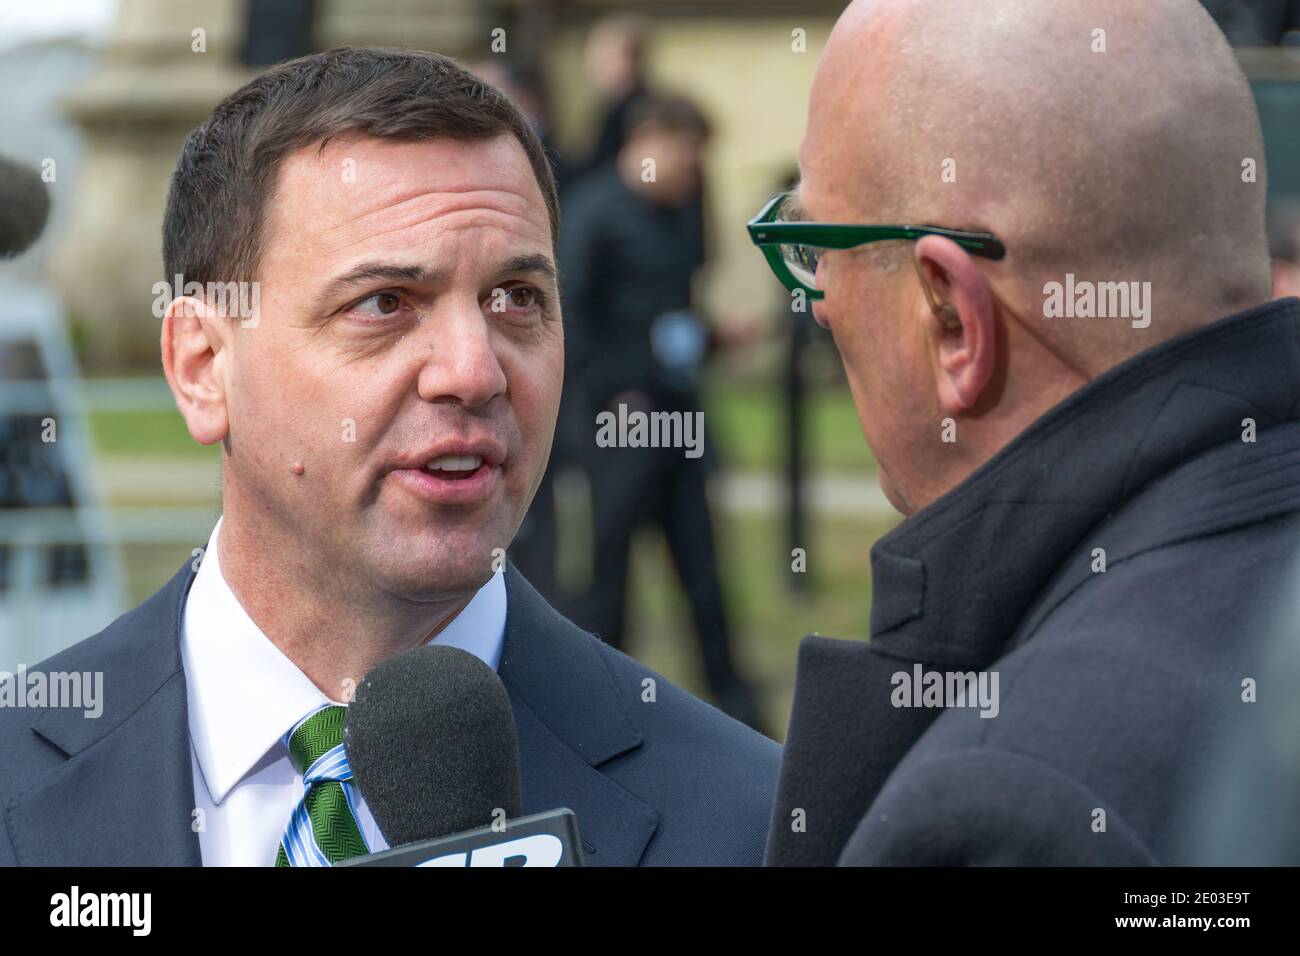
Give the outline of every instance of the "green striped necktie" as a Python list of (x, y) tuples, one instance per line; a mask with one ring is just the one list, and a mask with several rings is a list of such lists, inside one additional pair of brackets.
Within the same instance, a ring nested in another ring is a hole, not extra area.
[(354, 815), (352, 799), (355, 795), (353, 777), (342, 743), (342, 732), (346, 706), (326, 705), (299, 721), (285, 736), (291, 760), (303, 777), (305, 790), (288, 823), (275, 862), (276, 866), (330, 866), (342, 860), (370, 852)]

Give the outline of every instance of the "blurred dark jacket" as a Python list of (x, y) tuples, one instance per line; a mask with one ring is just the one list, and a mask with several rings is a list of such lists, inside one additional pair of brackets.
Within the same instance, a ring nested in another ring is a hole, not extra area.
[[(1242, 679), (1258, 675), (1254, 656), (1262, 643), (1259, 610), (1269, 608), (1300, 532), (1300, 299), (1263, 305), (1165, 342), (1108, 371), (1046, 413), (964, 482), (877, 542), (872, 552), (873, 600), (870, 644), (808, 637), (803, 644), (767, 859), (774, 864), (1177, 864), (1190, 862), (1176, 820), (1192, 801), (1226, 725), (1244, 707)], [(997, 716), (985, 718), (975, 707), (894, 707), (895, 675), (919, 665), (926, 671), (994, 672), (999, 675)], [(1256, 441), (1243, 441), (1247, 418), (1256, 423)]]
[(638, 101), (648, 94), (643, 84), (638, 84), (631, 90), (609, 103), (601, 121), (591, 153), (587, 157), (582, 172), (591, 172), (614, 162), (626, 141), (628, 116)]
[(657, 394), (670, 387), (670, 378), (652, 349), (651, 331), (656, 319), (668, 313), (690, 310), (692, 277), (705, 258), (699, 206), (693, 204), (678, 208), (656, 205), (627, 187), (612, 164), (575, 183), (567, 194), (559, 253), (566, 342), (566, 387), (581, 388), (586, 410), (603, 408), (614, 394), (631, 389)]

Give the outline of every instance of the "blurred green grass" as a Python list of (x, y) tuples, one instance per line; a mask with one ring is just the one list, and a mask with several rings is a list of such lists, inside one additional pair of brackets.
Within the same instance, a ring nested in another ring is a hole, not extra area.
[[(785, 467), (787, 420), (784, 393), (774, 388), (745, 384), (710, 387), (704, 394), (705, 421), (719, 446), (724, 465), (736, 469), (756, 468), (782, 471)], [(818, 390), (809, 395), (807, 402), (806, 435), (808, 461), (821, 471), (834, 470), (875, 471), (874, 459), (863, 438), (851, 396), (845, 388)]]
[(128, 457), (176, 457), (196, 459), (215, 458), (219, 453), (219, 446), (202, 446), (191, 438), (178, 411), (162, 409), (158, 410), (108, 411), (91, 411), (88, 417), (90, 430), (95, 450), (101, 455)]
[[(873, 542), (898, 522), (892, 517), (846, 519), (837, 515), (812, 519), (806, 548), (811, 586), (802, 594), (789, 588), (790, 562), (781, 514), (769, 516), (719, 516), (721, 567), (737, 666), (757, 689), (766, 732), (782, 741), (791, 710), (798, 643), (808, 634), (865, 640), (869, 632), (871, 592), (869, 551)], [(645, 533), (636, 542), (632, 574), (633, 590), (626, 652), (705, 700), (711, 699), (704, 678), (692, 622), (661, 536)]]

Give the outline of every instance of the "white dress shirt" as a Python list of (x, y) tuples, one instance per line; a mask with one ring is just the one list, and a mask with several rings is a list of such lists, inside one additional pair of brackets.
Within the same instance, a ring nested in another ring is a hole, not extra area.
[[(223, 578), (218, 557), (218, 520), (185, 602), (180, 648), (186, 680), (194, 787), (201, 858), (204, 866), (268, 866), (274, 863), (284, 829), (304, 791), (301, 774), (293, 765), (281, 737), (302, 718), (331, 701), (254, 623)], [(481, 588), (462, 611), (431, 642), (469, 650), (495, 670), (500, 661), (506, 615), (504, 575), (498, 572)], [(358, 825), (372, 852), (388, 847), (363, 799), (354, 788)]]

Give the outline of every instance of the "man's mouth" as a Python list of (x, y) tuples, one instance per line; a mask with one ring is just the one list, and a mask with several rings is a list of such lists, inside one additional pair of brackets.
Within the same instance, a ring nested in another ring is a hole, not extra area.
[(395, 457), (390, 464), (387, 478), (418, 499), (437, 505), (477, 505), (496, 499), (499, 487), (503, 485), (503, 472), (507, 454), (504, 443), (490, 436), (479, 435), (460, 438), (447, 438), (420, 451), (413, 451)]
[(484, 459), (478, 455), (442, 455), (431, 460), (424, 465), (423, 470), (440, 478), (448, 480), (461, 480), (472, 478), (484, 465)]
[(389, 477), (408, 492), (426, 502), (442, 505), (475, 505), (493, 499), (502, 479), (504, 452), (494, 447), (485, 447), (480, 451), (461, 448), (427, 457), (423, 460), (408, 458), (389, 473)]

